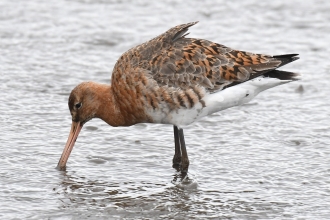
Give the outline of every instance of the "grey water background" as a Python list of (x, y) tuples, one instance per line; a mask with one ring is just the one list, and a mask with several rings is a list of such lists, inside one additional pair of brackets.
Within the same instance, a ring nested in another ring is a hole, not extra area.
[[(330, 86), (329, 42), (330, 24), (330, 1), (258, 1), (254, 0), (238, 1), (109, 1), (105, 0), (47, 1), (1, 0), (0, 5), (0, 157), (0, 219), (330, 219), (330, 106), (329, 102)], [(94, 119), (85, 125), (77, 141), (65, 171), (59, 171), (55, 169), (69, 133), (71, 120), (67, 105), (68, 94), (81, 81), (94, 81), (109, 83), (112, 69), (118, 57), (128, 49), (154, 37), (176, 25), (197, 20), (201, 21), (190, 29), (190, 37), (205, 38), (237, 49), (260, 53), (272, 54), (299, 53), (301, 59), (282, 68), (304, 74), (302, 80), (265, 91), (248, 104), (223, 111), (205, 118), (185, 128), (186, 141), (191, 164), (189, 174), (191, 184), (184, 185), (175, 180), (177, 173), (171, 166), (174, 149), (172, 125), (139, 124), (135, 126), (112, 128), (100, 120)]]

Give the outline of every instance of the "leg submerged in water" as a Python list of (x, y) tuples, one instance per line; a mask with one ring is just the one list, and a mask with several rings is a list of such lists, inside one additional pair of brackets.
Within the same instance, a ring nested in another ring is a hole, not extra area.
[(176, 168), (178, 171), (181, 167), (181, 171), (182, 173), (186, 173), (188, 172), (189, 162), (188, 156), (185, 143), (183, 129), (179, 128), (178, 127), (174, 125), (173, 127), (174, 129), (175, 149), (175, 153), (173, 159), (173, 168)]
[(172, 167), (178, 170), (179, 170), (181, 162), (181, 154), (180, 143), (178, 130), (179, 130), (177, 126), (174, 125), (173, 127), (174, 131), (175, 148), (175, 153), (173, 159), (173, 163)]
[(179, 128), (179, 135), (181, 150), (182, 155), (181, 162), (181, 172), (186, 174), (188, 172), (189, 162), (188, 156), (185, 143), (183, 129)]

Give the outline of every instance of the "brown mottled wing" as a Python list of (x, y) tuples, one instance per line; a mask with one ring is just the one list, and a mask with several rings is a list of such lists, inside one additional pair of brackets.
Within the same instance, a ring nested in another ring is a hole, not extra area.
[(130, 64), (130, 68), (141, 68), (149, 71), (151, 76), (159, 85), (185, 89), (197, 85), (205, 87), (209, 92), (220, 90), (231, 85), (251, 79), (273, 70), (289, 62), (289, 59), (295, 55), (272, 56), (252, 53), (242, 51), (234, 50), (223, 45), (206, 40), (201, 39), (185, 38), (187, 32), (189, 27), (198, 22), (194, 22), (177, 26), (168, 30), (168, 31), (161, 35), (124, 53), (117, 63), (115, 68), (128, 63)]

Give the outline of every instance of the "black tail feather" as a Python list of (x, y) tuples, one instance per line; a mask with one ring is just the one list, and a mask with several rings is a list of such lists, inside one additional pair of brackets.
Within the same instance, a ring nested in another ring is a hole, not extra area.
[(300, 74), (286, 71), (279, 70), (275, 70), (268, 72), (264, 74), (265, 77), (278, 78), (276, 79), (285, 80), (299, 80), (299, 78), (297, 78), (301, 75)]
[[(256, 71), (253, 75), (252, 73), (247, 81), (263, 75), (264, 76), (266, 77), (277, 78), (281, 80), (299, 80), (299, 78), (300, 74), (286, 71), (278, 70), (276, 69), (287, 64), (294, 61), (299, 59), (299, 57), (296, 57), (300, 54), (286, 54), (282, 55), (278, 55), (272, 56), (276, 59), (282, 62), (281, 63), (281, 64), (274, 69), (272, 70), (268, 70), (257, 72)], [(242, 83), (242, 81), (235, 81), (230, 84), (224, 87), (224, 89)]]

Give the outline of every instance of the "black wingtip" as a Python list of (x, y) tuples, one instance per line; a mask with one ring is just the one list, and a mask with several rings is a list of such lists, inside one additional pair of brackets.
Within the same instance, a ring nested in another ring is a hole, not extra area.
[(297, 56), (300, 54), (285, 54), (283, 55), (275, 55), (272, 57), (277, 58), (292, 58)]
[(282, 55), (278, 55), (272, 56), (275, 58), (280, 61), (281, 61), (281, 63), (277, 68), (285, 65), (289, 63), (299, 59), (299, 57), (296, 57), (300, 54), (286, 54)]

